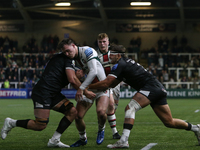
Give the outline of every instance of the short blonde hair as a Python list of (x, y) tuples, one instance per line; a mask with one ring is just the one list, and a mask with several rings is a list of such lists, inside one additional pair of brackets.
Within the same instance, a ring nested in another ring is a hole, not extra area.
[(97, 40), (102, 40), (100, 39), (108, 38), (109, 39), (108, 35), (105, 33), (101, 33), (99, 34), (98, 35)]

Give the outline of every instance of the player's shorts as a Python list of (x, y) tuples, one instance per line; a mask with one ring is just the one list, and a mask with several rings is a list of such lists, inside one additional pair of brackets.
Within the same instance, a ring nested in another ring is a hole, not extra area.
[(84, 95), (83, 94), (83, 99), (80, 101), (84, 101), (92, 104), (94, 103), (94, 99), (95, 100), (102, 96), (107, 96), (108, 98), (110, 94), (110, 90), (107, 90), (103, 92), (98, 92), (91, 90), (92, 91), (96, 94), (96, 97), (92, 100), (88, 98)]
[(47, 92), (43, 92), (45, 91), (42, 92), (46, 94), (42, 94), (38, 95), (38, 93), (33, 91), (32, 93), (32, 97), (31, 95), (33, 101), (34, 107), (34, 109), (51, 109), (57, 104), (61, 101), (66, 98), (63, 94), (59, 93), (58, 93), (53, 96), (51, 95)]
[(163, 85), (156, 79), (154, 80), (148, 81), (146, 85), (138, 91), (140, 93), (147, 97), (151, 102), (151, 107), (154, 107), (154, 105), (163, 105), (167, 104), (167, 100), (166, 99), (167, 93)]
[(113, 94), (114, 101), (115, 100), (119, 100), (120, 98), (120, 84), (118, 84), (115, 88), (111, 88), (110, 90), (111, 94)]

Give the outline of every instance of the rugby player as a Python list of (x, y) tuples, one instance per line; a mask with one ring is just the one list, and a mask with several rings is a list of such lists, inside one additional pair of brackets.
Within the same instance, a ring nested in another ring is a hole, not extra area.
[[(120, 94), (120, 84), (118, 84), (115, 88), (111, 89), (110, 90), (110, 101), (109, 106), (107, 112), (107, 119), (112, 130), (113, 135), (113, 139), (120, 139), (121, 137), (118, 132), (116, 126), (116, 119), (115, 112), (117, 108), (119, 100)], [(99, 49), (97, 50), (98, 56), (102, 65), (103, 65), (106, 75), (107, 76), (110, 72), (113, 65), (110, 63), (109, 54), (110, 56), (110, 51), (108, 50), (109, 44), (109, 38), (107, 34), (105, 33), (100, 33), (97, 38), (97, 41)]]
[(150, 105), (155, 113), (163, 123), (166, 127), (179, 129), (183, 129), (194, 132), (198, 140), (200, 146), (200, 124), (194, 125), (186, 122), (182, 120), (173, 118), (168, 104), (166, 99), (167, 93), (164, 87), (154, 76), (150, 74), (139, 64), (134, 61), (134, 60), (123, 57), (123, 55), (125, 52), (125, 48), (121, 45), (113, 45), (109, 46), (111, 63), (115, 64), (112, 69), (111, 73), (108, 75), (106, 79), (97, 83), (92, 84), (87, 88), (92, 89), (105, 90), (111, 87), (115, 87), (117, 85), (122, 81), (123, 81), (138, 91), (133, 97), (125, 109), (125, 116), (123, 128), (123, 133), (120, 139), (116, 143), (107, 145), (108, 148), (129, 148), (128, 139), (135, 120), (135, 113), (139, 110), (149, 105)]
[(103, 67), (100, 62), (99, 62), (97, 53), (93, 48), (86, 46), (82, 47), (78, 47), (72, 39), (68, 38), (69, 39), (64, 39), (59, 45), (59, 47), (67, 57), (68, 57), (75, 60), (76, 67), (77, 67), (84, 71), (84, 74), (87, 74), (87, 76), (77, 91), (75, 98), (77, 102), (76, 108), (78, 112), (75, 120), (77, 129), (79, 131), (79, 135), (80, 139), (78, 141), (71, 145), (71, 147), (78, 147), (82, 145), (87, 145), (86, 127), (85, 123), (83, 119), (86, 113), (93, 104), (95, 98), (96, 100), (96, 109), (98, 121), (98, 130), (96, 142), (97, 144), (101, 144), (102, 143), (104, 139), (104, 135), (105, 123), (107, 119), (107, 116), (106, 111), (108, 107), (109, 103), (109, 90), (101, 91), (94, 91), (96, 95), (97, 96), (93, 99), (89, 99), (84, 96), (83, 95), (83, 91), (87, 86), (93, 82), (101, 81), (102, 80), (106, 78), (106, 76)]
[[(71, 59), (67, 57), (62, 53), (58, 53), (52, 58), (50, 60), (47, 65), (41, 78), (34, 87), (32, 93), (32, 98), (34, 106), (34, 110), (35, 120), (28, 119), (22, 120), (15, 120), (10, 118), (6, 118), (3, 127), (1, 131), (1, 139), (5, 139), (8, 133), (12, 128), (16, 127), (20, 127), (36, 131), (41, 131), (45, 129), (49, 121), (49, 117), (51, 109), (64, 114), (64, 116), (61, 120), (56, 130), (51, 139), (49, 139), (47, 146), (50, 147), (71, 147), (63, 143), (60, 140), (62, 134), (69, 126), (75, 118), (77, 114), (77, 111), (72, 102), (69, 101), (65, 96), (61, 94), (61, 89), (70, 83), (74, 88), (78, 89), (81, 83), (78, 79), (75, 74), (74, 66)], [(95, 97), (95, 94), (90, 91), (85, 90), (85, 94), (90, 98)]]

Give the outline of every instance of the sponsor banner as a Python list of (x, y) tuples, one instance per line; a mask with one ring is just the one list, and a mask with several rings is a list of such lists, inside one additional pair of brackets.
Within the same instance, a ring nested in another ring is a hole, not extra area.
[[(7, 98), (20, 98), (22, 99), (31, 98), (32, 90), (33, 89), (0, 89), (0, 99)], [(200, 98), (200, 91), (198, 90), (174, 89), (170, 89), (172, 90), (167, 90), (167, 98)], [(120, 98), (123, 99), (130, 99), (135, 95), (136, 91), (133, 89), (121, 89), (120, 92)], [(70, 99), (74, 99), (77, 91), (73, 89), (64, 89), (60, 92), (68, 98)]]
[(164, 23), (158, 24), (160, 23), (157, 23), (153, 24), (116, 24), (116, 32), (175, 32), (176, 30), (176, 24), (174, 23)]
[(0, 32), (24, 32), (24, 24), (0, 24)]
[(27, 98), (27, 89), (1, 89), (0, 92), (0, 99), (5, 98)]
[(61, 93), (64, 95), (66, 95), (64, 96), (70, 99), (72, 99), (73, 98), (74, 100), (77, 90), (73, 89), (62, 89)]
[[(171, 89), (167, 90), (167, 98), (200, 98), (200, 91), (198, 90), (194, 90), (178, 89)], [(120, 92), (120, 98), (131, 98), (135, 95), (136, 91), (133, 89), (121, 89)]]

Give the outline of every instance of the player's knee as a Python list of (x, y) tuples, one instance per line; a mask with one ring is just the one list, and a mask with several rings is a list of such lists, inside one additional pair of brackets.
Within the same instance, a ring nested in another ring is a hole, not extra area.
[(75, 107), (72, 107), (70, 110), (70, 116), (74, 117), (74, 119), (77, 115), (77, 111)]
[(169, 128), (175, 128), (175, 126), (172, 120), (168, 120), (168, 121), (163, 122), (164, 125)]
[(139, 103), (133, 99), (132, 99), (126, 107), (125, 110), (125, 118), (130, 118), (135, 119), (135, 114), (139, 109), (140, 111), (141, 107)]
[(115, 109), (114, 104), (109, 104), (108, 109), (108, 113), (112, 113)]
[(104, 117), (105, 115), (105, 111), (103, 110), (97, 110), (97, 115), (100, 117)]
[(60, 107), (58, 111), (66, 115), (67, 115), (73, 112), (74, 114), (75, 112), (74, 108), (75, 110), (75, 108), (72, 102), (68, 101), (67, 101), (63, 103)]
[(35, 129), (37, 131), (41, 131), (45, 129), (46, 128), (49, 121), (49, 118), (36, 118), (35, 121), (36, 126)]

